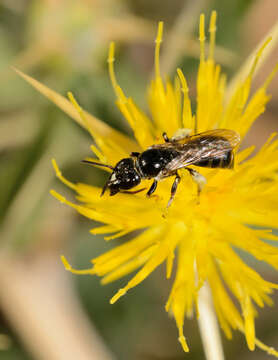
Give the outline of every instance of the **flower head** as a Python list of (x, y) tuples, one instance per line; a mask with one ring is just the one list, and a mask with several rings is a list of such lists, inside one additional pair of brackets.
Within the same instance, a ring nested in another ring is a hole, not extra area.
[[(137, 270), (136, 274), (111, 299), (112, 304), (151, 274), (154, 269), (165, 262), (167, 279), (171, 278), (174, 260), (176, 256), (177, 266), (174, 282), (165, 310), (172, 313), (177, 324), (180, 341), (184, 350), (189, 351), (183, 332), (184, 318), (194, 312), (198, 315), (198, 292), (205, 282), (209, 284), (212, 294), (214, 305), (221, 327), (228, 338), (232, 338), (232, 330), (238, 330), (245, 334), (249, 349), (253, 350), (255, 345), (278, 357), (278, 352), (260, 342), (255, 335), (256, 306), (272, 305), (270, 295), (278, 285), (263, 279), (258, 273), (244, 262), (234, 249), (241, 249), (278, 269), (278, 249), (261, 239), (277, 241), (278, 237), (269, 230), (278, 226), (278, 139), (274, 133), (262, 148), (253, 156), (254, 146), (240, 151), (235, 149), (234, 169), (197, 168), (207, 181), (198, 198), (195, 185), (188, 171), (180, 171), (181, 180), (175, 198), (170, 207), (166, 209), (173, 177), (160, 181), (155, 196), (147, 197), (143, 191), (133, 194), (120, 192), (111, 198), (107, 192), (100, 198), (101, 189), (81, 183), (73, 184), (64, 178), (53, 160), (57, 176), (77, 193), (78, 204), (70, 202), (52, 190), (52, 195), (76, 209), (80, 214), (105, 224), (90, 231), (94, 234), (108, 234), (106, 240), (116, 239), (135, 230), (142, 230), (140, 234), (129, 241), (92, 260), (92, 268), (85, 270), (73, 270), (63, 256), (64, 267), (74, 273), (95, 274), (102, 277), (103, 284), (114, 281)], [(116, 104), (133, 130), (135, 141), (105, 137), (92, 131), (85, 115), (71, 94), (71, 99), (85, 125), (91, 133), (97, 146), (91, 147), (98, 159), (90, 160), (114, 166), (119, 160), (129, 157), (131, 151), (142, 152), (152, 145), (162, 143), (162, 133), (166, 132), (170, 138), (180, 129), (198, 129), (198, 133), (213, 129), (228, 129), (236, 131), (242, 140), (253, 123), (263, 112), (270, 98), (266, 90), (277, 68), (272, 72), (261, 87), (250, 97), (250, 89), (253, 75), (267, 41), (258, 52), (247, 76), (238, 83), (231, 97), (226, 97), (226, 77), (214, 60), (214, 53), (216, 26), (216, 12), (212, 12), (209, 27), (210, 38), (208, 57), (205, 53), (205, 15), (200, 16), (200, 62), (197, 79), (196, 113), (192, 112), (188, 86), (183, 72), (179, 68), (173, 83), (168, 80), (164, 82), (160, 73), (159, 58), (163, 24), (159, 23), (155, 52), (155, 75), (148, 90), (150, 117), (137, 107), (133, 100), (127, 96), (118, 84), (114, 71), (114, 44), (111, 43), (108, 60), (110, 77), (117, 99)], [(235, 305), (225, 288), (232, 293), (239, 306)], [(143, 180), (143, 186), (149, 186), (149, 180)]]

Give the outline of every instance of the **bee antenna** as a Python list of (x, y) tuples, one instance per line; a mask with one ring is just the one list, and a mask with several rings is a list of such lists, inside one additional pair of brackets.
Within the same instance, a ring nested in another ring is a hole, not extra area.
[(81, 162), (86, 163), (91, 165), (95, 165), (110, 168), (108, 169), (115, 170), (113, 169), (115, 168), (110, 165), (105, 164), (92, 161), (88, 160), (81, 160)]

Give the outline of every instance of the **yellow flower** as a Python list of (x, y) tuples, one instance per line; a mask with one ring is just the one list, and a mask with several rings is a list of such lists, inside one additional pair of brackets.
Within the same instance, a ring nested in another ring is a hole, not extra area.
[[(236, 152), (234, 170), (201, 168), (200, 172), (208, 181), (197, 200), (196, 185), (187, 171), (180, 171), (182, 179), (172, 205), (166, 210), (173, 178), (159, 182), (156, 196), (147, 198), (144, 192), (133, 194), (120, 193), (112, 197), (107, 194), (100, 198), (101, 189), (81, 183), (74, 184), (65, 179), (53, 161), (58, 178), (77, 193), (78, 204), (70, 202), (52, 190), (52, 194), (61, 201), (71, 206), (84, 216), (104, 224), (91, 230), (92, 234), (110, 234), (105, 240), (115, 239), (135, 230), (143, 230), (133, 239), (92, 260), (92, 268), (85, 270), (74, 270), (62, 256), (66, 269), (78, 274), (95, 274), (102, 277), (103, 285), (114, 281), (138, 269), (136, 275), (130, 279), (126, 286), (118, 291), (111, 299), (112, 304), (145, 279), (156, 268), (165, 261), (167, 280), (171, 277), (174, 260), (177, 256), (177, 268), (173, 285), (166, 307), (176, 320), (180, 342), (185, 352), (189, 349), (183, 333), (184, 318), (194, 312), (198, 315), (198, 290), (207, 282), (211, 289), (214, 305), (221, 327), (228, 338), (232, 338), (232, 330), (238, 330), (244, 333), (250, 350), (254, 350), (255, 345), (278, 357), (278, 352), (262, 343), (256, 338), (254, 320), (257, 314), (256, 306), (272, 305), (270, 294), (278, 285), (265, 280), (244, 262), (233, 248), (241, 249), (278, 269), (278, 249), (261, 239), (277, 241), (278, 237), (269, 230), (278, 226), (278, 139), (274, 133), (261, 149), (253, 156), (254, 147)], [(91, 133), (97, 145), (91, 147), (99, 162), (114, 165), (121, 159), (129, 156), (130, 151), (143, 151), (153, 144), (162, 142), (162, 133), (166, 132), (170, 138), (180, 128), (194, 129), (196, 123), (199, 133), (211, 129), (232, 129), (239, 133), (242, 140), (257, 117), (263, 113), (270, 98), (266, 91), (278, 67), (271, 73), (262, 86), (250, 97), (250, 89), (253, 75), (267, 41), (257, 53), (247, 77), (239, 82), (230, 98), (225, 95), (226, 79), (219, 66), (214, 61), (216, 22), (216, 12), (212, 12), (209, 27), (210, 38), (208, 56), (205, 55), (205, 19), (203, 13), (200, 18), (200, 62), (197, 79), (196, 114), (192, 114), (188, 85), (182, 72), (179, 68), (174, 83), (168, 80), (164, 82), (160, 74), (159, 57), (163, 24), (159, 23), (155, 52), (155, 76), (148, 90), (148, 96), (151, 119), (125, 94), (118, 84), (114, 72), (114, 43), (110, 48), (108, 61), (111, 80), (117, 97), (116, 104), (132, 128), (136, 142), (101, 135), (92, 130), (88, 119), (71, 95), (71, 99), (85, 125)], [(234, 305), (225, 288), (231, 292), (238, 302), (240, 310)], [(145, 180), (143, 186), (149, 186), (149, 181)]]

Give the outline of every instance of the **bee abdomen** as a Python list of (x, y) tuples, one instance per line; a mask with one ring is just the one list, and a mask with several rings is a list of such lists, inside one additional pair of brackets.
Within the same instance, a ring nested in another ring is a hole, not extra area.
[(230, 150), (218, 157), (209, 158), (207, 159), (201, 160), (198, 162), (194, 163), (194, 165), (202, 167), (215, 168), (233, 168), (234, 162), (234, 158), (232, 150)]

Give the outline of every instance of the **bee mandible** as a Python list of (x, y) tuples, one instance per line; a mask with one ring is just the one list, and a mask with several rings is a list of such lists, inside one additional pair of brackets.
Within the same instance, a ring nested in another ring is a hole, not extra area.
[(181, 179), (178, 170), (183, 169), (188, 171), (197, 185), (198, 196), (206, 183), (206, 178), (197, 171), (188, 166), (194, 165), (198, 167), (232, 169), (234, 165), (234, 148), (240, 143), (240, 137), (238, 133), (232, 130), (224, 129), (209, 130), (195, 135), (190, 136), (187, 129), (180, 129), (173, 137), (169, 138), (165, 132), (163, 135), (164, 143), (151, 146), (141, 153), (137, 152), (132, 152), (129, 158), (121, 159), (114, 167), (106, 164), (85, 160), (82, 162), (109, 168), (113, 171), (102, 189), (101, 196), (109, 189), (111, 197), (119, 192), (132, 193), (137, 193), (145, 189), (130, 192), (129, 190), (140, 184), (142, 179), (153, 179), (153, 183), (147, 192), (147, 196), (151, 196), (155, 191), (157, 187), (158, 181), (171, 176), (175, 176), (171, 191), (170, 198), (168, 202), (167, 207), (171, 205)]

